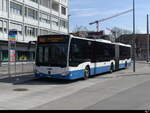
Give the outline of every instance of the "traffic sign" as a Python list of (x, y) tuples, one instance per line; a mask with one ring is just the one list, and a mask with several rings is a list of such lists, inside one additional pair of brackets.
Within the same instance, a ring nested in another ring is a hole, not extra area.
[(10, 30), (8, 34), (8, 40), (11, 41), (16, 41), (17, 33), (17, 31), (15, 30)]
[(16, 53), (15, 49), (10, 49), (10, 62), (15, 62), (16, 60)]

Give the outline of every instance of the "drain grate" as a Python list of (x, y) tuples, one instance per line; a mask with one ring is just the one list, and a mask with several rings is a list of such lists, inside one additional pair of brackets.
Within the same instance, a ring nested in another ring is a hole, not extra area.
[(18, 91), (19, 92), (24, 91), (28, 91), (28, 89), (24, 88), (16, 88), (18, 89), (14, 89), (14, 91)]

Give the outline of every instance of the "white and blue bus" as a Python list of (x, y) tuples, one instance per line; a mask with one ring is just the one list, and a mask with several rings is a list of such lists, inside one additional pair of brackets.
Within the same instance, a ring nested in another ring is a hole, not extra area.
[(107, 72), (112, 72), (119, 69), (128, 68), (131, 64), (131, 47), (132, 46), (119, 43), (113, 43), (109, 41), (100, 39), (91, 39), (73, 36), (73, 35), (43, 35), (39, 36), (38, 37), (36, 55), (36, 66), (35, 73), (36, 77), (44, 78), (46, 77), (60, 79), (74, 80), (80, 78), (87, 79), (91, 76), (92, 76)]

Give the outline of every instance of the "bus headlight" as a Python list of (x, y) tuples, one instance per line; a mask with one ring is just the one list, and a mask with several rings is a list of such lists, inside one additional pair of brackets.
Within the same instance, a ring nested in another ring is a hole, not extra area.
[(34, 71), (35, 74), (39, 74), (39, 72), (36, 68)]
[(61, 73), (62, 76), (66, 76), (70, 74), (69, 72), (65, 72)]

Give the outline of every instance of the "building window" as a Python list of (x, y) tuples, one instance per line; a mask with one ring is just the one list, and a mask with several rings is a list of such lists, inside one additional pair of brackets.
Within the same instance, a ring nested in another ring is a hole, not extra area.
[(8, 51), (4, 50), (6, 51), (2, 51), (2, 61), (5, 61), (3, 62), (8, 61)]
[(3, 11), (8, 12), (8, 0), (3, 0)]
[(20, 36), (21, 34), (22, 36), (22, 25), (17, 24), (13, 23), (10, 23), (10, 30), (13, 29), (17, 30)]
[(10, 3), (10, 12), (15, 14), (22, 15), (22, 6), (18, 4), (11, 2)]
[(38, 3), (38, 0), (29, 0), (36, 3)]
[(25, 26), (25, 35), (27, 36), (31, 36), (36, 37), (37, 35), (37, 33), (38, 29), (33, 27)]
[(5, 20), (3, 23), (4, 33), (7, 33), (7, 22)]
[(60, 20), (60, 26), (64, 28), (67, 28), (67, 22), (63, 20)]
[(66, 15), (66, 8), (62, 6), (61, 9), (61, 14)]
[(8, 4), (7, 6), (8, 1), (6, 0), (0, 0), (0, 10), (3, 11), (7, 12), (8, 10)]
[(59, 26), (59, 19), (55, 17), (52, 16), (51, 18), (52, 26)]
[(30, 8), (27, 8), (26, 6), (25, 11), (25, 16), (33, 19), (37, 20), (38, 14), (38, 12), (37, 11)]
[(0, 9), (2, 12), (3, 8), (3, 0), (0, 0)]
[(0, 20), (0, 32), (3, 32), (3, 22), (4, 21)]
[(3, 32), (4, 30), (4, 33), (7, 33), (7, 22), (5, 21), (0, 20), (0, 32)]
[(52, 3), (52, 9), (55, 11), (59, 12), (59, 3), (58, 3), (53, 0)]
[(40, 0), (40, 5), (44, 6), (48, 8), (50, 8), (50, 0)]
[(40, 13), (39, 17), (40, 21), (46, 23), (50, 23), (50, 16), (46, 14), (42, 13)]

